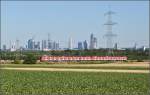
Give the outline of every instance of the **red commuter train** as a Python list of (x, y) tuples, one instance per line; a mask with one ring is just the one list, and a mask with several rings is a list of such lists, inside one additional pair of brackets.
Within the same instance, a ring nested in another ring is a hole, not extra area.
[(125, 56), (53, 56), (43, 55), (40, 59), (40, 61), (98, 61), (111, 60), (122, 61), (127, 60), (127, 57)]

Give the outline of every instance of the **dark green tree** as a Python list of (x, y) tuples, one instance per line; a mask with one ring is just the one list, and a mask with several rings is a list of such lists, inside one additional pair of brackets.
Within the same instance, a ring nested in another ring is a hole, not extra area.
[(35, 64), (37, 60), (37, 58), (32, 54), (27, 54), (23, 63), (24, 64)]

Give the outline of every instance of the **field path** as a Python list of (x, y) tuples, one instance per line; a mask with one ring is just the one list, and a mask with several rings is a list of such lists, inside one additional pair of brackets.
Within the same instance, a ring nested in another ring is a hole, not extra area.
[[(150, 67), (150, 64), (147, 62), (144, 63), (144, 62), (135, 63), (137, 62), (133, 63), (130, 64), (128, 63), (129, 64), (122, 63), (118, 63), (104, 64), (51, 64), (51, 66), (59, 66), (62, 67), (60, 66), (73, 67), (77, 66), (84, 67)], [(47, 66), (47, 65), (46, 64), (46, 66)]]
[(117, 70), (107, 69), (72, 69), (68, 68), (70, 69), (66, 68), (17, 68), (5, 67), (0, 69), (13, 70), (21, 70), (36, 71), (65, 71), (80, 72), (111, 72), (126, 73), (150, 73), (149, 70), (119, 70), (115, 69)]
[(150, 63), (148, 62), (135, 62), (127, 63), (117, 62), (117, 63), (103, 64), (29, 64), (31, 65), (23, 64), (0, 64), (0, 66), (40, 66), (47, 67), (51, 66), (60, 67), (77, 67), (75, 66), (80, 67), (150, 67)]

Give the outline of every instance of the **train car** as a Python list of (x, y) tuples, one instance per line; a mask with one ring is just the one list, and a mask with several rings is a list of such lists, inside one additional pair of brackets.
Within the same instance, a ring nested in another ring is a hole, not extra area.
[(119, 61), (123, 61), (127, 60), (127, 57), (125, 56), (53, 56), (43, 55), (42, 57), (41, 55), (40, 61), (48, 61), (46, 62), (51, 61), (103, 61), (107, 60), (114, 61), (112, 60), (116, 61), (114, 60)]

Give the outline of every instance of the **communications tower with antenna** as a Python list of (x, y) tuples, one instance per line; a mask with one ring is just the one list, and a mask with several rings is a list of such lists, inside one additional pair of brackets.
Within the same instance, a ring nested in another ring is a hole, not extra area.
[(113, 33), (112, 28), (113, 26), (117, 24), (118, 23), (113, 22), (112, 19), (112, 15), (116, 13), (114, 12), (109, 10), (108, 12), (103, 15), (107, 16), (107, 21), (104, 25), (106, 26), (106, 32), (108, 32), (104, 35), (106, 38), (106, 47), (108, 51), (108, 54), (106, 55), (113, 56), (114, 55), (113, 50), (113, 38), (117, 36), (117, 35)]

